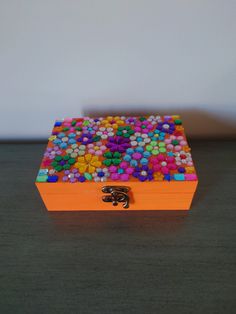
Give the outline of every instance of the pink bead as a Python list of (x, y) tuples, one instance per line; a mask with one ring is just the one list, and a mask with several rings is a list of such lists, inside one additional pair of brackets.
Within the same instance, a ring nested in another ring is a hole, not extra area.
[(197, 180), (197, 176), (194, 174), (185, 174), (185, 179), (190, 181), (195, 180)]
[(175, 151), (180, 151), (182, 149), (180, 145), (176, 145), (175, 147)]
[(189, 166), (193, 166), (193, 162), (188, 162), (187, 165)]
[(183, 136), (178, 136), (177, 139), (178, 140), (180, 141), (183, 140)]
[(120, 177), (121, 180), (124, 181), (128, 181), (129, 179), (129, 175), (127, 174), (121, 174)]
[(112, 173), (111, 175), (111, 179), (114, 180), (118, 180), (119, 178), (119, 174), (117, 173)]
[(171, 140), (175, 140), (176, 138), (176, 136), (172, 135), (170, 137)]
[(135, 127), (134, 130), (136, 132), (140, 132), (141, 130), (141, 128), (139, 127)]
[(120, 168), (125, 169), (128, 167), (128, 163), (124, 161), (120, 163)]
[(168, 168), (171, 170), (175, 170), (177, 168), (176, 164), (172, 163), (170, 163), (169, 165), (168, 163)]
[(92, 144), (88, 144), (87, 148), (88, 147), (89, 148), (93, 148), (94, 145)]
[(172, 150), (174, 146), (172, 144), (168, 144), (167, 147), (167, 149)]
[(168, 167), (161, 167), (161, 172), (164, 174), (168, 174), (169, 172), (169, 171)]
[(183, 140), (181, 142), (180, 140), (180, 145), (183, 146), (187, 145), (187, 142)]
[(134, 168), (129, 167), (129, 168), (126, 169), (126, 173), (128, 174), (132, 174), (134, 172)]
[(102, 155), (102, 152), (103, 151), (99, 150), (95, 152), (95, 155), (100, 156)]
[(174, 157), (170, 156), (169, 155), (166, 159), (168, 163), (174, 163), (175, 159)]
[(142, 158), (142, 154), (137, 152), (136, 152), (132, 154), (132, 158), (136, 160), (137, 160)]
[(170, 144), (171, 143), (171, 139), (165, 139), (165, 141), (163, 141), (167, 144)]
[(117, 168), (116, 166), (110, 166), (109, 169), (110, 172), (112, 173), (116, 172)]
[(91, 149), (90, 149), (87, 151), (91, 154), (94, 154), (95, 152), (95, 150)]
[(162, 167), (158, 164), (155, 164), (153, 167), (154, 172), (155, 171), (159, 171), (161, 168)]
[(161, 154), (160, 153), (157, 157), (158, 160), (161, 161), (165, 160), (165, 156)]

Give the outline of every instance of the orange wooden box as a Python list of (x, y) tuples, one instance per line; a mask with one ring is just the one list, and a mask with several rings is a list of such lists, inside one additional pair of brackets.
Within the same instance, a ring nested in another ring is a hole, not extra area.
[(112, 116), (93, 118), (89, 117), (57, 120), (54, 125), (36, 180), (36, 185), (47, 209), (51, 211), (98, 210), (189, 210), (198, 181), (191, 155), (180, 117), (178, 115), (166, 116), (151, 115), (147, 116), (128, 117), (122, 116)]

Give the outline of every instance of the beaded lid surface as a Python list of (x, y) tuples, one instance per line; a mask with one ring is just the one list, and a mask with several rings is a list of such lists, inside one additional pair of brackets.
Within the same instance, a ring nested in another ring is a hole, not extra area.
[(36, 181), (37, 182), (48, 182), (53, 183), (58, 182), (73, 183), (115, 181), (138, 181), (142, 182), (153, 181), (190, 181), (197, 180), (197, 178), (190, 151), (190, 148), (187, 142), (181, 120), (178, 115), (166, 116), (151, 115), (149, 116), (128, 117), (122, 116), (112, 116), (93, 118), (88, 117), (80, 118), (69, 118), (56, 121), (45, 152)]

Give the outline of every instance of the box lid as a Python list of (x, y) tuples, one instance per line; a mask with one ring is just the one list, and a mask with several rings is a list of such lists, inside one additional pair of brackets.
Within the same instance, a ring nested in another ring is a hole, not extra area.
[(69, 184), (105, 182), (138, 182), (142, 183), (151, 182), (158, 182), (197, 181), (197, 177), (193, 163), (189, 145), (188, 145), (180, 116), (176, 115), (168, 116), (151, 115), (147, 116), (126, 117), (124, 116), (112, 116), (92, 118), (90, 117), (61, 119), (56, 121), (49, 139), (36, 180), (37, 183), (62, 183)]

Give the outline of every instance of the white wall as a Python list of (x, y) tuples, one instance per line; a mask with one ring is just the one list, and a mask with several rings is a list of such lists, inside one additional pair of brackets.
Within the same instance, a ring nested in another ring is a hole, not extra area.
[(134, 112), (138, 110), (152, 112), (182, 113), (189, 134), (194, 136), (235, 135), (236, 107), (236, 0), (71, 0), (0, 0), (0, 100), (1, 112), (0, 139), (17, 138), (39, 138), (48, 136), (55, 118), (85, 114), (97, 111), (108, 112), (112, 111)]

